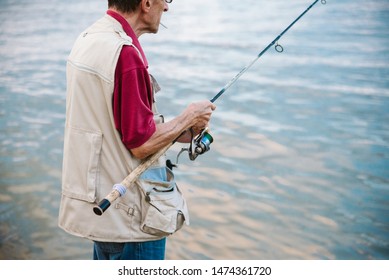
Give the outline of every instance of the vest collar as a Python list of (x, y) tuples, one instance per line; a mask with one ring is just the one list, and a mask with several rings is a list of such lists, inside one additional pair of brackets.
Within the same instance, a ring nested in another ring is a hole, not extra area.
[(118, 13), (112, 10), (108, 10), (107, 13), (110, 16), (120, 23), (123, 29), (128, 36), (132, 38), (132, 42), (137, 49), (138, 49), (140, 53), (146, 68), (148, 68), (148, 62), (143, 50), (138, 39), (129, 23), (127, 22), (125, 18)]

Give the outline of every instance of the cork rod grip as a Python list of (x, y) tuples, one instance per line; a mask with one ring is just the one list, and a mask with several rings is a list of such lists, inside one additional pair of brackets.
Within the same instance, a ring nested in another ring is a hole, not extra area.
[(137, 167), (119, 184), (114, 185), (112, 191), (103, 199), (97, 205), (93, 207), (93, 210), (96, 215), (101, 216), (111, 205), (116, 199), (125, 194), (126, 190), (130, 188), (140, 175), (147, 169), (163, 155), (172, 146), (174, 142), (166, 146), (155, 154), (151, 155), (148, 159), (143, 162)]

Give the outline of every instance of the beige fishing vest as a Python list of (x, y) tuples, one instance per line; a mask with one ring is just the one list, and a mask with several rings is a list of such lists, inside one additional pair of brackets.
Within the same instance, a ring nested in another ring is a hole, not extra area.
[[(135, 167), (139, 165), (140, 161), (133, 157), (123, 144), (120, 136), (115, 128), (112, 109), (112, 98), (114, 87), (114, 80), (116, 65), (123, 45), (132, 45), (132, 39), (127, 36), (119, 22), (111, 17), (106, 15), (79, 36), (68, 59), (67, 68), (67, 88), (66, 121), (64, 141), (63, 169), (62, 182), (62, 197), (59, 214), (59, 226), (70, 234), (97, 241), (116, 242), (147, 241), (161, 238), (140, 231), (141, 217), (141, 193), (137, 187), (133, 187), (122, 197), (115, 201), (107, 211), (101, 216), (94, 215), (93, 206), (106, 196), (112, 189), (113, 185), (121, 182)], [(156, 165), (162, 166), (166, 163), (162, 158)]]

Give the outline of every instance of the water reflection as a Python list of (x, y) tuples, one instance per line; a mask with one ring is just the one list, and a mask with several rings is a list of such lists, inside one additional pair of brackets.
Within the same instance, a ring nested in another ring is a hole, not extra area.
[[(188, 200), (191, 216), (191, 225), (170, 238), (167, 259), (387, 259), (389, 255), (388, 187), (389, 183), (389, 127), (388, 34), (389, 8), (385, 0), (332, 2), (314, 9), (282, 41), (286, 51), (281, 55), (271, 51), (219, 100), (211, 130), (215, 139), (210, 152), (191, 162), (182, 156), (177, 174), (178, 183)], [(56, 0), (49, 3), (38, 1), (6, 1), (0, 13), (0, 105), (0, 259), (91, 259), (91, 242), (68, 235), (57, 228), (57, 215), (59, 206), (65, 100), (65, 61), (75, 37), (104, 12), (106, 4), (89, 0), (60, 2)], [(168, 119), (180, 112), (189, 101), (205, 98), (209, 99), (300, 13), (306, 8), (306, 1), (263, 1), (245, 0), (244, 5), (237, 6), (221, 1), (176, 1), (162, 21), (170, 28), (155, 36), (145, 36), (142, 40), (153, 72), (164, 89), (158, 96), (160, 109)], [(181, 146), (177, 145), (168, 154), (174, 159)]]

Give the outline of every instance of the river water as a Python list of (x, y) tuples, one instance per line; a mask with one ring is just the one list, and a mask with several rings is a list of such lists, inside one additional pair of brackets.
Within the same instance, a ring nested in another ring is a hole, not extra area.
[[(389, 2), (385, 0), (350, 0), (336, 1), (328, 0), (326, 6), (318, 2), (279, 42), (284, 48), (284, 53), (278, 53), (272, 48), (233, 86), (218, 100), (212, 123), (212, 134), (215, 140), (210, 151), (193, 162), (183, 155), (176, 173), (178, 182), (188, 201), (192, 224), (168, 239), (167, 259), (389, 259)], [(68, 235), (56, 226), (59, 203), (66, 90), (65, 71), (66, 58), (77, 35), (85, 28), (103, 15), (106, 9), (106, 2), (87, 0), (50, 1), (1, 0), (0, 16), (0, 259), (91, 259), (92, 246), (89, 241)], [(308, 0), (278, 1), (252, 0), (233, 1), (215, 0), (174, 0), (162, 21), (169, 29), (161, 28), (158, 35), (142, 35), (141, 40), (150, 63), (150, 70), (162, 85), (162, 92), (158, 94), (159, 108), (169, 120), (184, 109), (189, 102), (212, 97), (312, 3)], [(173, 160), (182, 146), (176, 145), (168, 153)]]

